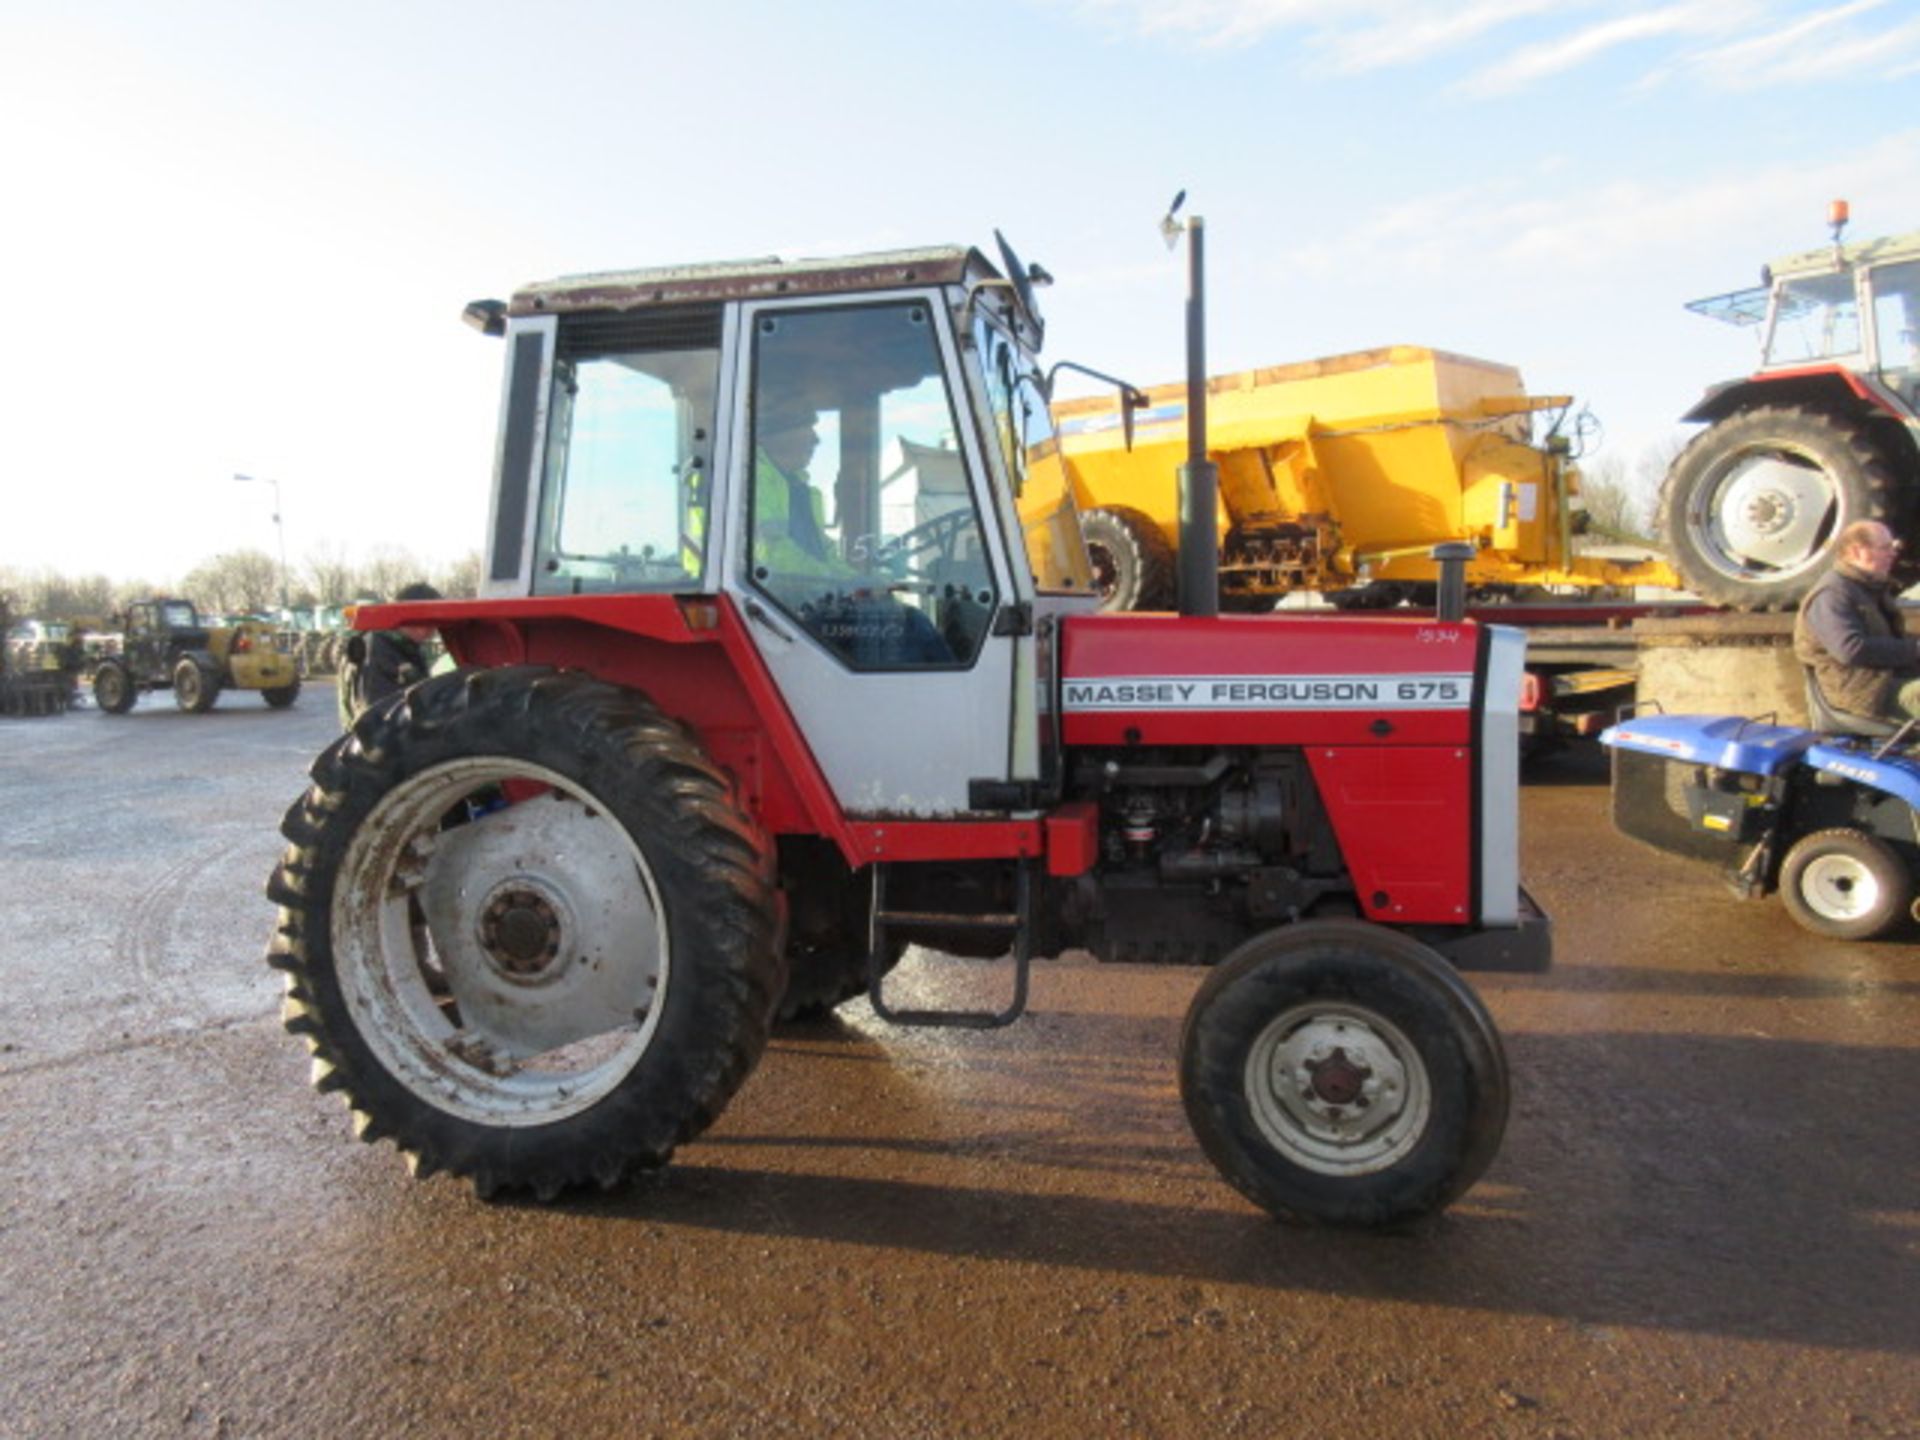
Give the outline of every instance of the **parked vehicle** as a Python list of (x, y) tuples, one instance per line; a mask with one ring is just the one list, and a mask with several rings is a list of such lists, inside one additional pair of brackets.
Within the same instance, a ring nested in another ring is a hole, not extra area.
[(1622, 722), (1601, 736), (1613, 752), (1613, 821), (1622, 832), (1668, 853), (1714, 866), (1743, 899), (1778, 893), (1792, 919), (1816, 934), (1855, 941), (1885, 936), (1911, 919), (1920, 869), (1920, 753), (1914, 726), (1873, 726), (1881, 734), (1863, 735), (1796, 727), (1741, 717), (1648, 714)]
[(1673, 462), (1663, 487), (1659, 519), (1673, 565), (1687, 589), (1713, 604), (1748, 610), (1793, 609), (1831, 563), (1839, 530), (1854, 520), (1878, 519), (1908, 541), (1898, 577), (1910, 584), (1920, 573), (1920, 232), (1842, 245), (1847, 206), (1837, 201), (1831, 219), (1835, 243), (1763, 266), (1760, 286), (1693, 302), (1687, 308), (1728, 323), (1757, 327), (1761, 361), (1752, 375), (1715, 386), (1682, 418), (1708, 425)]
[(269, 706), (281, 709), (294, 703), (301, 687), (295, 659), (279, 649), (270, 623), (246, 621), (231, 626), (207, 627), (190, 600), (160, 597), (133, 603), (123, 617), (120, 653), (100, 660), (94, 668), (93, 695), (101, 711), (121, 715), (133, 707), (142, 691), (171, 688), (180, 709), (197, 714), (211, 709), (223, 689), (257, 690)]
[[(1424, 347), (1402, 345), (1210, 377), (1207, 383), (1209, 451), (1220, 472), (1217, 538), (1222, 604), (1231, 609), (1264, 609), (1295, 591), (1319, 591), (1346, 608), (1384, 608), (1410, 599), (1430, 606), (1438, 571), (1431, 549), (1445, 542), (1468, 544), (1467, 583), (1487, 595), (1540, 586), (1607, 587), (1676, 584), (1672, 571), (1656, 559), (1629, 561), (1575, 550), (1585, 519), (1564, 420), (1571, 398), (1528, 393), (1517, 368)], [(1062, 452), (1080, 509), (1097, 582), (1108, 608), (1153, 610), (1171, 606), (1179, 512), (1174, 470), (1186, 443), (1188, 392), (1184, 385), (1160, 385), (1137, 395), (1068, 401), (1055, 406)]]
[[(1050, 444), (1035, 279), (1002, 244), (1003, 270), (957, 246), (828, 260), (677, 267), (552, 281), (468, 309), (477, 328), (507, 337), (507, 382), (482, 598), (361, 608), (357, 628), (434, 625), (463, 667), (375, 704), (320, 759), (282, 826), (291, 846), (268, 887), (282, 911), (268, 959), (287, 977), (287, 1026), (310, 1045), (317, 1084), (343, 1094), (365, 1139), (391, 1138), (414, 1166), (544, 1198), (656, 1165), (713, 1121), (759, 1058), (776, 1014), (824, 1010), (864, 990), (881, 1018), (904, 1024), (991, 1028), (1020, 1016), (1031, 958), (1082, 948), (1101, 958), (1210, 966), (1182, 1030), (1181, 1096), (1201, 1144), (1229, 1182), (1277, 1215), (1335, 1225), (1384, 1225), (1435, 1211), (1470, 1186), (1499, 1149), (1510, 1087), (1499, 1034), (1460, 968), (1545, 966), (1548, 926), (1518, 880), (1516, 723), (1523, 639), (1450, 613), (1423, 623), (1096, 613), (1071, 496)], [(948, 1011), (902, 1002), (892, 965), (910, 942), (952, 955), (1012, 955), (1012, 994), (1003, 1008)]]

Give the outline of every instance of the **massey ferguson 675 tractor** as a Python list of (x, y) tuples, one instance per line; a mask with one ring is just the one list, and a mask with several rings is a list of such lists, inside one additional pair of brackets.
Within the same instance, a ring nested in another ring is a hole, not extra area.
[[(1218, 617), (1212, 576), (1181, 587), (1191, 613), (1099, 614), (1048, 413), (1035, 280), (1002, 246), (1004, 273), (970, 248), (636, 271), (539, 283), (467, 314), (506, 344), (503, 410), (481, 598), (362, 609), (360, 627), (434, 624), (461, 665), (370, 708), (312, 767), (313, 785), (286, 815), (271, 963), (286, 974), (286, 1026), (309, 1043), (318, 1087), (343, 1093), (364, 1139), (391, 1138), (417, 1171), (468, 1176), (482, 1194), (613, 1185), (706, 1129), (751, 1071), (777, 1018), (822, 1011), (866, 990), (878, 1015), (907, 1024), (1001, 1025), (1023, 1010), (1029, 958), (1082, 949), (1103, 960), (1209, 965), (1181, 1035), (1180, 1092), (1201, 1145), (1229, 1182), (1281, 1217), (1337, 1225), (1385, 1225), (1439, 1209), (1470, 1186), (1497, 1153), (1509, 1103), (1500, 1037), (1459, 967), (1542, 968), (1548, 929), (1516, 874), (1518, 634), (1457, 619)], [(1011, 999), (999, 1013), (932, 1011), (905, 1003), (893, 966), (909, 943), (949, 955), (1011, 956)], [(1215, 555), (1204, 453), (1187, 468), (1203, 514), (1195, 565)]]

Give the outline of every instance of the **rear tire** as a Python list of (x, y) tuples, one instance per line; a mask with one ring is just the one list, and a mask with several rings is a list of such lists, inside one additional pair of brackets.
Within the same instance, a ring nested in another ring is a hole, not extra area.
[(1111, 611), (1157, 610), (1170, 608), (1175, 595), (1175, 552), (1163, 533), (1146, 514), (1130, 507), (1109, 507), (1088, 511), (1083, 518), (1083, 530), (1096, 590), (1102, 597), (1101, 609)]
[(1257, 935), (1211, 971), (1189, 1008), (1181, 1041), (1181, 1091), (1188, 1117), (1203, 1148), (1228, 1183), (1284, 1221), (1332, 1226), (1375, 1227), (1399, 1224), (1436, 1212), (1468, 1189), (1497, 1154), (1510, 1102), (1506, 1062), (1497, 1032), (1477, 997), (1441, 957), (1404, 935), (1364, 922), (1334, 919), (1302, 922)]
[[(831, 844), (791, 839), (781, 846), (782, 881), (787, 893), (786, 986), (775, 1017), (779, 1023), (819, 1020), (847, 1001), (867, 992), (867, 953), (873, 889), (873, 869), (850, 871)], [(895, 942), (883, 969), (889, 974), (904, 953), (904, 943)]]
[(1837, 534), (1851, 521), (1878, 519), (1901, 535), (1911, 499), (1901, 495), (1895, 473), (1860, 423), (1828, 412), (1796, 407), (1763, 406), (1724, 417), (1694, 438), (1673, 462), (1661, 493), (1659, 524), (1674, 566), (1687, 588), (1707, 602), (1745, 610), (1793, 609), (1831, 565)]
[(611, 1188), (637, 1167), (655, 1166), (713, 1122), (760, 1057), (783, 982), (771, 845), (690, 735), (641, 696), (580, 674), (527, 666), (457, 672), (429, 679), (370, 709), (314, 763), (312, 786), (281, 824), (290, 845), (267, 890), (282, 908), (268, 963), (286, 973), (285, 1027), (308, 1041), (317, 1088), (342, 1092), (363, 1140), (392, 1139), (419, 1175), (443, 1169), (470, 1179), (482, 1195), (524, 1188), (544, 1200), (583, 1183)]
[(1793, 845), (1783, 861), (1779, 886), (1783, 902), (1794, 920), (1812, 933), (1844, 940), (1869, 940), (1886, 934), (1906, 919), (1914, 898), (1914, 880), (1908, 865), (1891, 845), (1875, 836), (1846, 827), (1808, 833)]

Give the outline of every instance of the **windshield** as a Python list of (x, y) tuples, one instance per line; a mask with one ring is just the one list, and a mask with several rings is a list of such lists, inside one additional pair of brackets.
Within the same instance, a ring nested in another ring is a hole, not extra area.
[(1030, 566), (1039, 589), (1087, 591), (1092, 583), (1075, 504), (1044, 393), (1044, 385), (1035, 358), (983, 313), (975, 319), (975, 341), (982, 362), (997, 448), (1014, 491)]
[(1869, 276), (1873, 294), (1877, 343), (1881, 369), (1910, 373), (1920, 372), (1920, 260), (1878, 266)]
[(1795, 277), (1780, 282), (1775, 293), (1773, 321), (1767, 346), (1766, 363), (1772, 366), (1803, 363), (1853, 355), (1861, 349), (1861, 325), (1852, 272)]

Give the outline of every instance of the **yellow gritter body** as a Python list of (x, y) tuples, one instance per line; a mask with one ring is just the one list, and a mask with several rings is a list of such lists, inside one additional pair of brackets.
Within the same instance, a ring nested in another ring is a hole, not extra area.
[[(1530, 443), (1532, 414), (1566, 409), (1567, 397), (1529, 397), (1516, 368), (1422, 347), (1395, 346), (1214, 377), (1208, 388), (1209, 451), (1220, 472), (1219, 528), (1223, 595), (1266, 596), (1297, 589), (1341, 590), (1367, 579), (1420, 582), (1437, 578), (1428, 550), (1442, 541), (1466, 541), (1477, 550), (1467, 577), (1475, 585), (1616, 585), (1676, 583), (1664, 563), (1625, 564), (1573, 554), (1578, 472), (1557, 446)], [(1149, 518), (1171, 545), (1177, 538), (1176, 468), (1186, 459), (1186, 386), (1178, 383), (1148, 390), (1149, 407), (1135, 412), (1134, 447), (1126, 449), (1118, 403), (1109, 397), (1062, 402), (1054, 407), (1062, 452), (1079, 509), (1127, 509)]]

